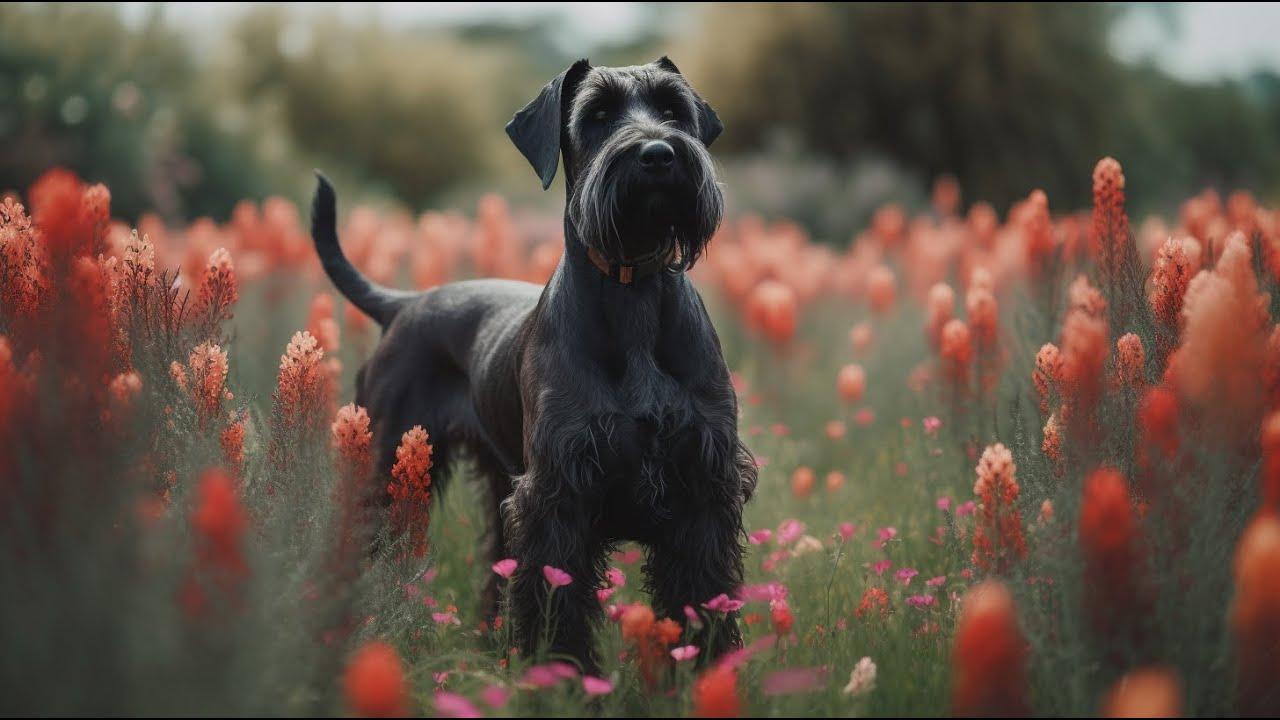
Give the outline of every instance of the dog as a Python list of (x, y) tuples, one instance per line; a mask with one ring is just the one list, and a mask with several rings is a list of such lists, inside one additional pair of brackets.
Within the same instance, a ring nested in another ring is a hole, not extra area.
[[(599, 667), (591, 635), (603, 612), (595, 591), (602, 586), (610, 550), (629, 540), (646, 549), (645, 583), (657, 612), (685, 624), (689, 607), (702, 616), (684, 628), (686, 641), (700, 645), (705, 662), (742, 643), (735, 614), (704, 610), (703, 602), (738, 591), (743, 581), (743, 506), (756, 488), (757, 466), (738, 434), (736, 396), (711, 318), (687, 275), (721, 222), (724, 203), (708, 148), (722, 130), (720, 119), (665, 56), (644, 66), (608, 68), (577, 61), (546, 85), (506, 126), (507, 133), (547, 189), (562, 157), (567, 191), (563, 257), (546, 286), (496, 279), (461, 281), (413, 294), (379, 287), (362, 276), (344, 257), (335, 230), (335, 191), (321, 175), (312, 211), (312, 234), (325, 271), (344, 296), (383, 327), (381, 342), (357, 374), (357, 401), (373, 418), (378, 472), (388, 474), (402, 433), (414, 425), (426, 427), (433, 441), (436, 483), (442, 482), (460, 454), (469, 455), (487, 486), (491, 560), (517, 558), (508, 604), (517, 644), (527, 658), (541, 650), (575, 660), (586, 673)], [(543, 567), (565, 570), (573, 582), (551, 592)], [(497, 613), (499, 579), (493, 574), (481, 600)]]

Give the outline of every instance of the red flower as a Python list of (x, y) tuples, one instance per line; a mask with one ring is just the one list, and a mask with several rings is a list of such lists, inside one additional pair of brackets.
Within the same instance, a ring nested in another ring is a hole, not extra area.
[(736, 669), (726, 665), (716, 665), (704, 672), (695, 682), (692, 690), (695, 716), (703, 718), (717, 718), (736, 717), (742, 714), (742, 703), (738, 694)]
[(837, 375), (837, 390), (840, 396), (845, 402), (855, 405), (861, 402), (865, 391), (866, 381), (865, 372), (861, 365), (851, 363), (842, 366)]
[(992, 580), (971, 588), (965, 595), (954, 641), (953, 655), (952, 714), (961, 717), (1011, 717), (1028, 715), (1030, 710), (1026, 698), (1025, 666), (1026, 658), (1026, 644), (1019, 628), (1013, 598), (1003, 584)]
[(1186, 291), (1195, 272), (1195, 266), (1187, 250), (1189, 244), (1196, 244), (1193, 239), (1169, 237), (1159, 249), (1151, 275), (1151, 290), (1149, 301), (1153, 312), (1157, 319), (1170, 328), (1178, 329), (1182, 321), (1181, 312)]
[(1116, 343), (1116, 360), (1115, 364), (1117, 379), (1124, 386), (1132, 388), (1138, 386), (1142, 381), (1144, 375), (1145, 357), (1145, 352), (1140, 338), (1135, 333), (1127, 333), (1118, 339)]
[(942, 329), (939, 352), (942, 359), (944, 374), (956, 390), (962, 393), (968, 388), (970, 367), (973, 357), (973, 350), (970, 330), (964, 322), (958, 319), (953, 319), (946, 323)]
[(363, 645), (349, 660), (344, 677), (344, 686), (347, 703), (352, 713), (361, 717), (404, 717), (409, 715), (409, 691), (400, 658), (394, 648), (384, 642), (372, 641)]
[(238, 299), (238, 290), (236, 277), (231, 257), (226, 248), (218, 248), (210, 256), (199, 281), (197, 312), (205, 323), (204, 330), (212, 335), (220, 323), (231, 318), (233, 306)]
[(794, 290), (786, 284), (772, 280), (765, 280), (756, 286), (751, 292), (746, 301), (747, 324), (754, 331), (764, 336), (776, 346), (785, 346), (790, 342), (796, 332), (797, 300)]
[(782, 637), (790, 634), (794, 623), (794, 617), (785, 599), (780, 598), (770, 601), (770, 615), (772, 627), (775, 635)]
[(879, 313), (884, 313), (891, 309), (895, 301), (897, 292), (896, 279), (891, 269), (883, 265), (878, 265), (871, 270), (867, 278), (867, 290), (868, 298), (872, 311)]
[(209, 606), (207, 592), (211, 590), (218, 594), (218, 606), (235, 605), (239, 600), (240, 587), (250, 571), (242, 549), (243, 536), (248, 527), (248, 515), (241, 503), (234, 480), (224, 470), (213, 468), (203, 472), (197, 488), (197, 502), (191, 521), (195, 550), (195, 572), (184, 588), (182, 596), (183, 605), (190, 616), (202, 615)]
[(1128, 485), (1123, 475), (1114, 469), (1103, 468), (1094, 471), (1085, 481), (1078, 524), (1079, 540), (1084, 555), (1086, 604), (1099, 637), (1113, 640), (1124, 635), (1136, 638), (1146, 602), (1139, 580), (1142, 569), (1139, 565), (1138, 529)]

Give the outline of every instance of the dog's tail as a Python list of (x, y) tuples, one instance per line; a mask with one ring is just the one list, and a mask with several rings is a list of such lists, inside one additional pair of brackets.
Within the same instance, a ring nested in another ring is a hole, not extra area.
[(326, 274), (341, 293), (360, 310), (384, 327), (388, 325), (402, 306), (417, 294), (383, 287), (369, 280), (352, 265), (341, 249), (336, 229), (336, 197), (333, 187), (324, 175), (316, 172), (318, 183), (312, 206), (311, 227), (316, 250)]

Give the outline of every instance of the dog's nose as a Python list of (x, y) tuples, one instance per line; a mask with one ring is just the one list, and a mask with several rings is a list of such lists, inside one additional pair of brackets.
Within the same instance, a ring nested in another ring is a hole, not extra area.
[(651, 171), (655, 171), (668, 169), (675, 161), (675, 152), (671, 145), (661, 140), (650, 140), (641, 147), (639, 157), (641, 166)]

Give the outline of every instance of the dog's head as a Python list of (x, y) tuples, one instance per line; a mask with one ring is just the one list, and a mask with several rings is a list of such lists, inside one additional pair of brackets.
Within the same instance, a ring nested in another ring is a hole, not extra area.
[(507, 124), (507, 133), (541, 178), (544, 189), (550, 185), (562, 154), (568, 191), (568, 217), (579, 237), (614, 262), (625, 262), (676, 246), (681, 269), (693, 265), (722, 219), (723, 201), (708, 148), (723, 128), (714, 110), (696, 94), (672, 61), (665, 57), (646, 65), (620, 68), (592, 67), (585, 59), (577, 62), (553, 80)]

